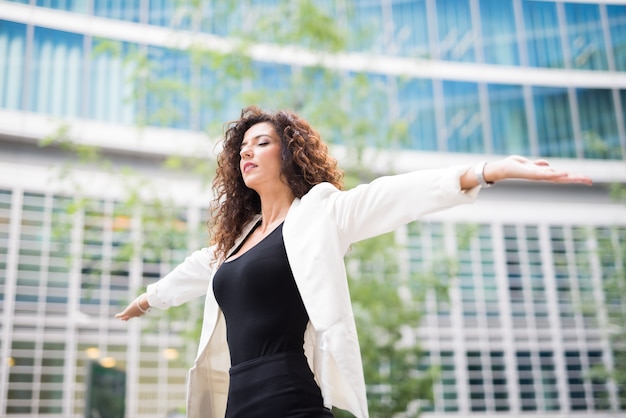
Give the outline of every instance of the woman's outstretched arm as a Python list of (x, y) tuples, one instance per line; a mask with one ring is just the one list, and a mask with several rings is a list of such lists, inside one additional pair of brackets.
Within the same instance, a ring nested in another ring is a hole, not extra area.
[(481, 184), (480, 179), (481, 173), (485, 183), (489, 184), (508, 179), (519, 179), (535, 181), (546, 181), (556, 183), (577, 183), (591, 185), (593, 180), (585, 176), (552, 168), (547, 161), (542, 159), (532, 160), (519, 156), (513, 155), (497, 161), (479, 164), (469, 169), (461, 176), (460, 181), (462, 190), (469, 190)]

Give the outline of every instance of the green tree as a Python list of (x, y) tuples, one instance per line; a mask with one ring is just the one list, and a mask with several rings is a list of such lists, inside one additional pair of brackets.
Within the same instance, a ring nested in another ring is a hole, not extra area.
[(346, 260), (349, 267), (349, 280), (362, 355), (365, 376), (368, 392), (368, 406), (373, 417), (388, 418), (405, 411), (420, 400), (432, 400), (431, 388), (437, 369), (431, 368), (426, 372), (420, 370), (420, 365), (423, 355), (421, 348), (412, 338), (412, 331), (420, 322), (422, 311), (419, 297), (411, 294), (407, 276), (401, 273), (397, 252), (402, 248), (395, 243), (394, 234), (391, 233), (355, 244)]

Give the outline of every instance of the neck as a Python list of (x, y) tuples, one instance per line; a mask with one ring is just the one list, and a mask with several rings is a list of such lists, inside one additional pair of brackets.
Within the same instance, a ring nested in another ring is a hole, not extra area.
[(261, 208), (262, 222), (259, 228), (262, 232), (271, 229), (284, 220), (294, 199), (294, 195), (290, 192), (288, 193), (282, 193), (278, 195), (267, 196), (261, 196)]

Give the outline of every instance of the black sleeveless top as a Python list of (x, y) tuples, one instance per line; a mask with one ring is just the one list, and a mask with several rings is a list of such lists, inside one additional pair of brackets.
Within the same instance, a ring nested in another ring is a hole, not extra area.
[(290, 351), (303, 352), (304, 334), (308, 321), (308, 317), (289, 265), (283, 240), (282, 224), (265, 238), (236, 259), (225, 262), (220, 266), (214, 277), (213, 284), (214, 295), (226, 319), (227, 337), (231, 359), (231, 366), (263, 356)]

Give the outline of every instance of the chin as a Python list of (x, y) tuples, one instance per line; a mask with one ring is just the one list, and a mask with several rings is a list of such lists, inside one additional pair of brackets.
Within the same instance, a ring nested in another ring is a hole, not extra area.
[(255, 182), (244, 179), (243, 180), (243, 181), (246, 187), (248, 188), (256, 191), (254, 186), (255, 184)]

